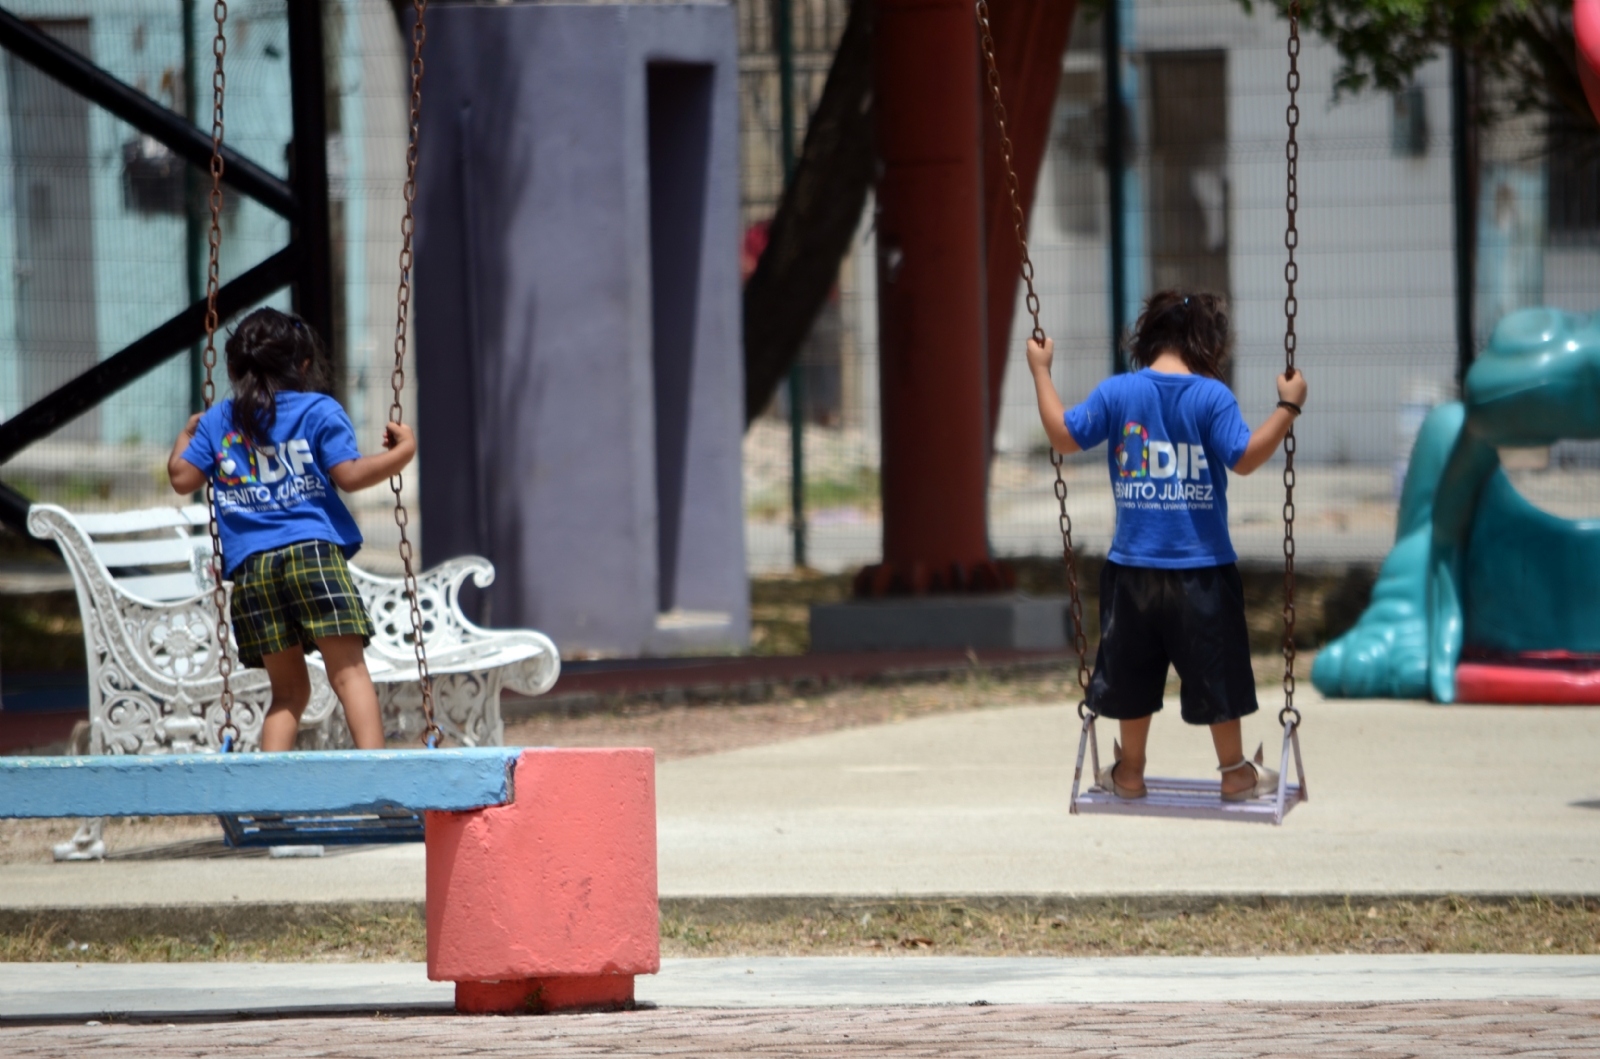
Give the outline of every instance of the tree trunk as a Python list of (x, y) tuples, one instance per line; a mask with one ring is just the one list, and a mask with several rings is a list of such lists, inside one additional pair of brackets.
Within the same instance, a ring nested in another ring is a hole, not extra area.
[(768, 244), (743, 291), (746, 424), (762, 412), (793, 362), (836, 280), (840, 261), (850, 247), (874, 173), (872, 98), (872, 35), (875, 0), (854, 0), (818, 106), (811, 119), (791, 185), (785, 190), (770, 228)]

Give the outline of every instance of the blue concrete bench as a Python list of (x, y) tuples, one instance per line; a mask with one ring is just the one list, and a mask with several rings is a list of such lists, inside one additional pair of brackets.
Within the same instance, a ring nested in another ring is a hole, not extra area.
[(368, 812), (383, 808), (458, 811), (508, 804), (513, 798), (512, 773), (523, 748), (482, 747), (432, 750), (338, 751), (147, 756), (17, 757), (0, 760), (0, 817), (84, 817), (336, 812)]

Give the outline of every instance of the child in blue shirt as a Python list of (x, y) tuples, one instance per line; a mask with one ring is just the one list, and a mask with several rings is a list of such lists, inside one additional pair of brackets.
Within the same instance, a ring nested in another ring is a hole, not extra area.
[(1117, 516), (1114, 538), (1100, 581), (1101, 638), (1088, 697), (1090, 709), (1121, 724), (1116, 759), (1096, 777), (1099, 786), (1121, 798), (1143, 798), (1147, 739), (1152, 715), (1161, 708), (1169, 663), (1181, 677), (1181, 712), (1186, 723), (1210, 726), (1221, 773), (1222, 799), (1235, 802), (1277, 791), (1278, 774), (1244, 758), (1240, 718), (1258, 710), (1241, 583), (1227, 525), (1227, 470), (1246, 476), (1265, 463), (1284, 440), (1303, 406), (1308, 388), (1302, 373), (1277, 378), (1278, 408), (1252, 433), (1221, 374), (1230, 343), (1229, 320), (1218, 296), (1164, 291), (1149, 298), (1130, 341), (1130, 357), (1139, 370), (1102, 381), (1083, 403), (1066, 412), (1050, 377), (1054, 343), (1028, 342), (1028, 358), (1044, 426), (1054, 449), (1065, 455), (1108, 443), (1108, 461)]
[(409, 426), (391, 422), (386, 427), (383, 453), (362, 457), (348, 416), (336, 401), (318, 391), (327, 362), (315, 333), (298, 317), (265, 307), (244, 318), (224, 346), (233, 397), (191, 417), (176, 442), (168, 463), (170, 483), (180, 495), (195, 492), (212, 479), (225, 574), (234, 584), (231, 609), (240, 662), (268, 671), (273, 698), (261, 732), (262, 751), (291, 750), (311, 692), (304, 652), (319, 649), (357, 747), (368, 750), (384, 747), (381, 715), (363, 651), (373, 631), (372, 621), (352, 581), (346, 559), (359, 549), (363, 538), (334, 488), (351, 492), (380, 483), (402, 470), (414, 456), (416, 442)]

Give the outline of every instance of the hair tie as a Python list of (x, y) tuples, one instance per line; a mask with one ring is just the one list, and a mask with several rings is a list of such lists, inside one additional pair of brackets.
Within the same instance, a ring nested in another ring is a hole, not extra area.
[(1190, 303), (1190, 299), (1187, 295), (1183, 299), (1183, 304), (1186, 308)]

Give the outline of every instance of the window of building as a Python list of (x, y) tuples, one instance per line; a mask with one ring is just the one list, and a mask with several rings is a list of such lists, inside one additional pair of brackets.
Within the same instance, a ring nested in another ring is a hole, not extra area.
[(1560, 111), (1551, 114), (1548, 125), (1548, 185), (1546, 197), (1549, 239), (1554, 245), (1600, 242), (1600, 146), (1596, 142), (1593, 126), (1580, 123), (1576, 116)]
[(1394, 157), (1417, 158), (1425, 156), (1428, 148), (1429, 131), (1427, 119), (1425, 94), (1421, 85), (1413, 84), (1393, 94), (1391, 121), (1391, 152)]
[(1098, 70), (1069, 71), (1063, 73), (1052, 121), (1051, 139), (1055, 211), (1062, 235), (1100, 236), (1105, 205), (1104, 162), (1104, 109), (1101, 97), (1101, 78)]

